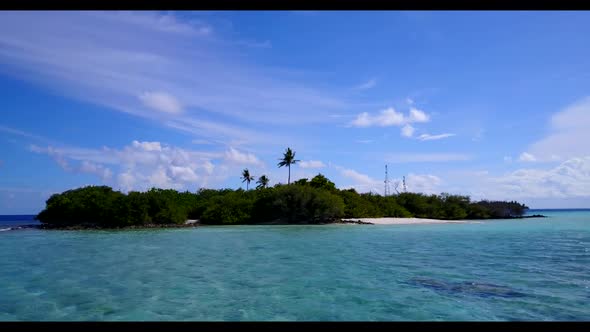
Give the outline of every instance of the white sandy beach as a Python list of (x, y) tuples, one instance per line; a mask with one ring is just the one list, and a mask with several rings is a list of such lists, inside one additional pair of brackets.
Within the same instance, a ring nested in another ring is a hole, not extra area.
[(380, 225), (390, 225), (413, 224), (425, 224), (448, 223), (464, 223), (469, 221), (467, 220), (442, 220), (434, 219), (412, 218), (353, 218), (349, 219), (341, 219), (347, 221), (360, 221)]

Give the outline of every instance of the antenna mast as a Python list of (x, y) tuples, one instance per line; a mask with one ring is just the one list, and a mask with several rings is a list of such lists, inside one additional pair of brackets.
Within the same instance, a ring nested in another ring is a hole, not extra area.
[(406, 192), (407, 190), (406, 185), (405, 176), (403, 176), (403, 191)]
[(385, 165), (385, 172), (384, 189), (384, 196), (386, 196), (390, 195), (389, 184), (388, 172), (387, 165)]

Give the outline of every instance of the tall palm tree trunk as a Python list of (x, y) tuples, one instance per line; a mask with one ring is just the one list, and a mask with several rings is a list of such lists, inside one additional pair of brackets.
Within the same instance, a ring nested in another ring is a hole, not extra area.
[(288, 186), (290, 183), (290, 163), (288, 166)]

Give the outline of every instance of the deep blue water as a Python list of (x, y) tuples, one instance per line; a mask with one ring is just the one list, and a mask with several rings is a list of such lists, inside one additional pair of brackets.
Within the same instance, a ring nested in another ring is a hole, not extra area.
[(39, 221), (34, 220), (35, 215), (0, 215), (0, 232), (5, 231), (25, 225), (40, 225)]
[(223, 321), (312, 320), (379, 321), (402, 320), (590, 320), (590, 210), (534, 210), (550, 218), (469, 222), (462, 224), (398, 225), (251, 226), (228, 226), (173, 229), (110, 231), (49, 231), (30, 229), (0, 232), (0, 320), (206, 320)]

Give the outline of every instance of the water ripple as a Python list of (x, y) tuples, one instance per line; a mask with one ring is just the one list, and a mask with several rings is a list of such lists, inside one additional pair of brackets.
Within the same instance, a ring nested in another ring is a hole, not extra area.
[(352, 227), (328, 226), (264, 226), (206, 227), (180, 230), (92, 231), (88, 232), (25, 230), (17, 232), (2, 232), (0, 236), (0, 320), (270, 320), (590, 320), (590, 218), (565, 218), (554, 217), (543, 223), (493, 222), (435, 225), (376, 227), (360, 225)]

